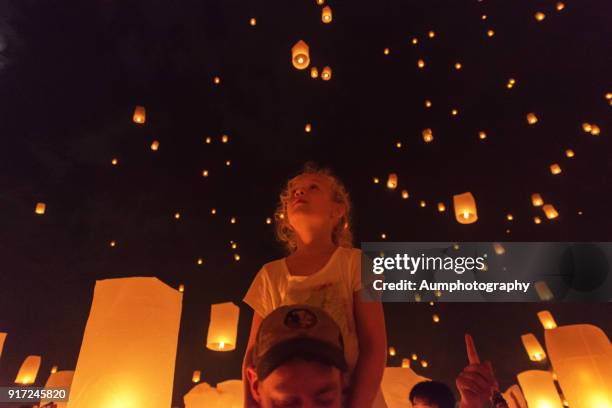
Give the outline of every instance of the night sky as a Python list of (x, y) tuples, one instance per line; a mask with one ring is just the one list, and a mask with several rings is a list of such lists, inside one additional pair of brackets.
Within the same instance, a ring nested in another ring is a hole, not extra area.
[[(554, 1), (431, 0), (415, 1), (326, 1), (333, 8), (333, 22), (323, 25), (316, 0), (284, 1), (225, 0), (221, 1), (96, 0), (51, 2), (18, 0), (0, 2), (0, 331), (9, 332), (0, 363), (0, 385), (11, 384), (26, 354), (43, 355), (37, 385), (43, 386), (52, 365), (74, 370), (96, 279), (132, 276), (155, 276), (174, 287), (185, 283), (173, 402), (177, 406), (191, 386), (191, 371), (202, 370), (202, 380), (211, 383), (238, 377), (252, 312), (240, 301), (261, 265), (284, 254), (265, 218), (272, 217), (282, 185), (309, 160), (331, 168), (345, 183), (353, 199), (355, 243), (379, 240), (383, 232), (389, 241), (612, 241), (612, 175), (611, 105), (605, 94), (612, 92), (612, 4), (606, 0), (568, 0), (559, 12)], [(612, 332), (609, 304), (386, 304), (388, 340), (399, 352), (389, 363), (396, 366), (413, 351), (429, 361), (429, 368), (415, 368), (418, 374), (451, 382), (466, 363), (462, 332), (471, 331), (482, 356), (493, 360), (503, 389), (516, 382), (516, 373), (533, 367), (520, 343), (520, 335), (531, 331), (544, 341), (536, 311), (550, 309), (559, 324), (592, 323)], [(216, 353), (204, 348), (211, 304), (231, 300), (241, 306), (238, 348), (232, 353)], [(310, 79), (310, 70), (297, 71), (291, 64), (291, 46), (300, 39), (310, 44), (311, 66), (333, 68), (332, 80)], [(452, 213), (452, 195), (471, 190), (477, 200), (479, 221), (469, 225), (457, 224)], [(529, 199), (537, 191), (560, 212), (558, 218), (550, 221)], [(131, 120), (136, 105), (146, 106), (146, 124), (138, 125)], [(399, 185), (393, 192), (384, 186), (389, 173), (398, 173)], [(585, 122), (597, 125), (602, 131), (597, 137), (582, 130)], [(431, 127), (435, 141), (424, 144), (421, 131)], [(44, 216), (33, 213), (37, 202), (47, 203)], [(535, 112), (539, 122), (529, 126), (525, 115)], [(549, 165), (559, 163), (563, 173), (552, 176)], [(445, 202), (447, 212), (437, 212), (436, 203)], [(538, 10), (546, 15), (540, 23), (533, 17)], [(431, 321), (432, 312), (441, 316), (439, 325)], [(157, 152), (149, 148), (154, 140), (160, 141)], [(411, 195), (402, 200), (403, 188)]]

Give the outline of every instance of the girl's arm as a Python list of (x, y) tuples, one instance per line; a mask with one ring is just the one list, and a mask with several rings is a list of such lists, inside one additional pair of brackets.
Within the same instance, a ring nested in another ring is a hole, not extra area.
[(354, 313), (359, 345), (359, 355), (350, 385), (349, 408), (371, 408), (380, 387), (387, 357), (386, 351), (387, 347), (386, 331), (383, 308), (381, 302), (362, 302), (360, 291), (354, 293)]
[(242, 371), (243, 387), (244, 397), (244, 401), (243, 408), (255, 408), (260, 406), (257, 403), (253, 398), (250, 392), (249, 384), (246, 373), (246, 368), (252, 364), (251, 351), (255, 342), (256, 337), (258, 329), (263, 319), (261, 315), (256, 312), (254, 312), (248, 343), (246, 348), (246, 352), (243, 361)]

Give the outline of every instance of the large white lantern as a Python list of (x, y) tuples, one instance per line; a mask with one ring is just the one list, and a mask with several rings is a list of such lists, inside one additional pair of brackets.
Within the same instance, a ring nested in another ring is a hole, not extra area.
[(22, 364), (15, 380), (15, 383), (25, 385), (30, 385), (34, 383), (36, 379), (40, 366), (41, 362), (41, 356), (35, 355), (31, 355), (26, 357)]
[(128, 278), (98, 280), (95, 285), (92, 304), (86, 326), (72, 384), (68, 408), (105, 408), (110, 407), (133, 408), (167, 408), (171, 406), (176, 356), (182, 304), (182, 294), (154, 277), (132, 277)]
[(551, 364), (564, 395), (570, 407), (579, 408), (612, 407), (612, 347), (606, 334), (598, 327), (587, 324), (577, 324), (579, 325), (560, 326), (553, 330), (545, 330), (545, 342)]
[(563, 404), (554, 384), (553, 380), (552, 373), (548, 371), (538, 370), (528, 370), (518, 374), (517, 378), (520, 385), (529, 408), (563, 408)]

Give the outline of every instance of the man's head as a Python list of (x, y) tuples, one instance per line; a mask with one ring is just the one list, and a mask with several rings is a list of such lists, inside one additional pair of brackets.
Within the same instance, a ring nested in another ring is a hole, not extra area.
[(413, 408), (455, 408), (455, 398), (450, 388), (446, 384), (435, 381), (424, 381), (415, 385), (410, 392), (409, 399), (412, 404)]
[(343, 378), (342, 374), (347, 368), (343, 350), (343, 344), (340, 329), (330, 316), (321, 309), (303, 305), (282, 306), (268, 315), (261, 323), (252, 352), (253, 367), (247, 367), (247, 375), (252, 396), (262, 408), (340, 408), (342, 401)]

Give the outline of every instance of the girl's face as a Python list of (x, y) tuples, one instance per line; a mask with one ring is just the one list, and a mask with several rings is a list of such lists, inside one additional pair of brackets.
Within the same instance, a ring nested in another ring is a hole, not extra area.
[(308, 174), (297, 177), (289, 183), (289, 197), (287, 203), (287, 209), (288, 219), (291, 226), (298, 231), (303, 227), (328, 227), (332, 230), (344, 213), (343, 205), (332, 200), (332, 188), (331, 181), (325, 176), (314, 174)]

